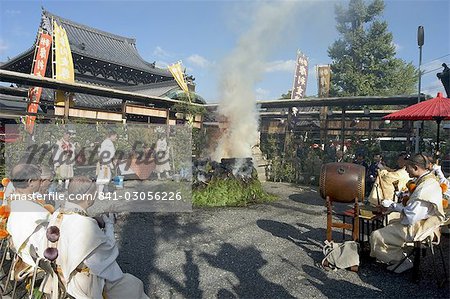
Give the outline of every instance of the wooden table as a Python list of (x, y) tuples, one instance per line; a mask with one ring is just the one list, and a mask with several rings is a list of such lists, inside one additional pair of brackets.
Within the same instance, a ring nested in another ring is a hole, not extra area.
[[(387, 218), (388, 212), (378, 213), (376, 207), (366, 206), (361, 206), (360, 209), (359, 222), (360, 220), (359, 227), (359, 242), (361, 243), (369, 241), (370, 234), (375, 230), (383, 227), (387, 225)], [(354, 220), (354, 212), (352, 208), (336, 215), (343, 216), (343, 221), (345, 224), (347, 216)], [(343, 228), (343, 240), (347, 239), (345, 233), (345, 228)]]

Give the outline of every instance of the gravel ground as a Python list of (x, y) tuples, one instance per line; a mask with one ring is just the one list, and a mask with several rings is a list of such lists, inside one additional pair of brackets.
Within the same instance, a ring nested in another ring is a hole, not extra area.
[[(322, 257), (321, 244), (325, 238), (326, 216), (323, 201), (315, 190), (281, 183), (264, 183), (264, 187), (270, 192), (280, 196), (280, 200), (273, 203), (241, 208), (196, 209), (191, 213), (134, 213), (120, 216), (116, 230), (120, 240), (120, 256), (118, 261), (124, 271), (134, 274), (144, 282), (146, 290), (151, 298), (295, 298), (328, 297), (338, 298), (353, 297), (394, 297), (448, 298), (449, 290), (448, 284), (439, 290), (433, 270), (431, 254), (422, 261), (422, 279), (417, 285), (410, 281), (411, 272), (396, 274), (388, 272), (383, 265), (364, 259), (357, 273), (344, 270), (327, 271), (320, 267)], [(445, 235), (442, 239), (448, 274), (449, 260), (449, 238)], [(439, 259), (436, 269), (440, 279), (444, 275)], [(336, 233), (337, 240), (341, 233)]]

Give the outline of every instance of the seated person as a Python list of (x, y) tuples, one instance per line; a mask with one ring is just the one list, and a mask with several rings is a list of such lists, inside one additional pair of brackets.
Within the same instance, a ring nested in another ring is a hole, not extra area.
[(416, 236), (437, 225), (442, 224), (445, 218), (442, 203), (442, 191), (436, 178), (428, 169), (428, 159), (422, 154), (417, 154), (406, 160), (406, 170), (411, 177), (416, 178), (416, 186), (412, 192), (406, 206), (404, 206), (400, 203), (394, 203), (392, 200), (386, 199), (382, 202), (383, 206), (401, 213), (401, 219), (384, 227), (375, 231), (370, 235), (371, 256), (382, 262), (391, 264), (388, 269), (400, 273), (413, 267), (413, 263), (409, 258), (405, 259), (403, 263), (399, 264), (406, 255), (402, 248), (405, 243), (413, 240)]
[(356, 156), (355, 160), (353, 160), (353, 163), (356, 164), (360, 165), (365, 167), (367, 173), (368, 166), (367, 162), (365, 160), (364, 154), (362, 153), (357, 153)]
[[(38, 191), (38, 193), (42, 195), (46, 194), (53, 193), (56, 191), (53, 185), (53, 183), (54, 175), (52, 171), (48, 166), (42, 165), (40, 167), (41, 172), (41, 176), (40, 187)], [(4, 193), (4, 197), (7, 198), (12, 194), (15, 192), (15, 188), (12, 182), (9, 182), (5, 188)], [(46, 195), (46, 199), (48, 198)]]
[(402, 153), (398, 155), (397, 163), (399, 168), (397, 170), (393, 169), (382, 169), (378, 171), (378, 175), (376, 179), (373, 187), (369, 195), (368, 199), (371, 205), (376, 206), (380, 205), (382, 199), (393, 199), (394, 197), (395, 188), (392, 182), (398, 181), (398, 190), (402, 190), (406, 189), (406, 183), (411, 179), (406, 169), (405, 162), (406, 153)]
[(433, 163), (430, 170), (432, 171), (432, 172), (437, 178), (440, 184), (442, 185), (442, 184), (447, 186), (445, 191), (444, 193), (444, 197), (448, 199), (450, 199), (450, 177), (446, 178), (442, 170), (441, 166)]
[(341, 163), (345, 162), (344, 153), (341, 151), (336, 151), (335, 162), (337, 162)]
[(55, 262), (61, 270), (60, 278), (64, 283), (68, 294), (76, 298), (100, 299), (105, 298), (112, 299), (133, 298), (137, 299), (148, 298), (143, 291), (143, 284), (139, 279), (129, 274), (124, 274), (116, 261), (119, 252), (114, 235), (114, 216), (103, 215), (104, 231), (100, 228), (98, 223), (95, 219), (88, 216), (87, 209), (94, 204), (96, 192), (96, 182), (86, 177), (76, 177), (69, 183), (69, 200), (53, 214), (50, 220), (49, 227), (55, 226), (59, 228), (58, 233), (58, 240), (54, 243), (48, 242), (48, 246), (56, 248), (59, 252)]
[(4, 197), (5, 199), (9, 197), (13, 192), (14, 194), (15, 189), (13, 184), (10, 180), (9, 182), (6, 186), (5, 185), (3, 190), (4, 194)]
[(4, 203), (10, 206), (11, 211), (7, 221), (7, 230), (11, 237), (10, 239), (12, 248), (16, 251), (21, 259), (29, 266), (34, 266), (35, 262), (32, 257), (31, 250), (35, 251), (42, 258), (45, 247), (45, 238), (47, 225), (50, 213), (44, 206), (43, 198), (38, 192), (41, 185), (41, 171), (36, 165), (28, 164), (20, 164), (13, 168), (11, 176), (11, 181), (14, 185), (14, 191), (9, 196)]
[[(446, 178), (444, 174), (440, 165), (434, 164), (431, 167), (431, 172), (435, 175), (441, 186), (442, 192), (443, 190), (443, 205), (444, 209), (448, 209), (449, 205), (450, 197), (450, 176)], [(450, 219), (448, 219), (445, 226), (442, 228), (442, 232), (446, 234), (450, 234)]]

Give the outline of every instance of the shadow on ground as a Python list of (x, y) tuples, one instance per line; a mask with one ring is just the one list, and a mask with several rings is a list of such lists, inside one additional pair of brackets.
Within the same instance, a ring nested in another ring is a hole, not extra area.
[(232, 273), (237, 277), (239, 281), (238, 285), (232, 285), (232, 291), (223, 288), (218, 291), (217, 298), (295, 298), (282, 286), (269, 281), (262, 276), (258, 270), (268, 263), (262, 256), (261, 251), (254, 247), (247, 247), (240, 249), (230, 244), (226, 243), (221, 246), (219, 251), (216, 255), (205, 253), (199, 254), (212, 266)]
[(342, 279), (329, 277), (325, 271), (316, 267), (305, 265), (301, 267), (307, 276), (310, 283), (312, 285), (316, 288), (325, 296), (329, 298), (348, 298), (361, 297), (361, 296), (370, 298), (382, 296), (383, 292), (380, 290), (376, 290), (363, 286), (357, 285)]
[[(385, 266), (366, 256), (361, 257), (361, 264), (358, 272), (354, 273), (346, 270), (328, 271), (321, 266), (321, 261), (323, 257), (321, 241), (325, 235), (325, 229), (316, 229), (306, 224), (297, 223), (297, 227), (286, 223), (262, 219), (257, 221), (258, 227), (269, 232), (274, 236), (288, 240), (296, 244), (314, 260), (314, 266), (306, 264), (302, 265), (299, 271), (303, 271), (309, 283), (320, 291), (324, 296), (332, 298), (367, 297), (374, 297), (397, 296), (398, 288), (402, 288), (402, 297), (426, 297), (428, 292), (434, 297), (442, 297), (450, 291), (448, 282), (443, 288), (439, 288), (438, 281), (443, 281), (444, 271), (440, 254), (436, 252), (434, 265), (432, 256), (429, 250), (421, 262), (421, 279), (417, 284), (411, 281), (411, 271), (400, 274), (396, 274), (386, 270)], [(448, 278), (449, 262), (448, 258), (449, 240), (448, 236), (443, 236), (441, 243), (444, 254), (444, 259)], [(347, 281), (348, 276), (358, 276), (363, 285), (357, 284)], [(339, 240), (342, 236), (333, 231), (333, 238)]]
[[(189, 213), (171, 214), (145, 213), (132, 213), (127, 215), (120, 229), (120, 254), (118, 261), (124, 272), (130, 273), (141, 279), (148, 294), (152, 294), (158, 286), (151, 283), (152, 281), (159, 280), (170, 286), (170, 289), (182, 295), (187, 298), (202, 298), (202, 292), (199, 287), (199, 268), (193, 261), (193, 255), (191, 250), (183, 248), (179, 244), (187, 241), (196, 235), (201, 234), (205, 231), (200, 228), (198, 221), (188, 218), (193, 215)], [(159, 253), (160, 244), (173, 244), (173, 249), (184, 253), (185, 262), (182, 266), (184, 276), (184, 280), (180, 281), (162, 266), (156, 265), (155, 260), (165, 252)]]

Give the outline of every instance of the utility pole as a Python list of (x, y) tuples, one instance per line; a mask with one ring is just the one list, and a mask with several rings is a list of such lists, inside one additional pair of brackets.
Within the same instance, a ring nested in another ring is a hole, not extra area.
[[(418, 27), (417, 40), (419, 48), (419, 65), (418, 69), (419, 73), (418, 90), (418, 103), (420, 103), (421, 87), (421, 75), (422, 54), (422, 47), (424, 44), (424, 29), (423, 25)], [(418, 121), (416, 121), (415, 124), (416, 129), (415, 142), (415, 153), (419, 152), (420, 124), (422, 124)]]

